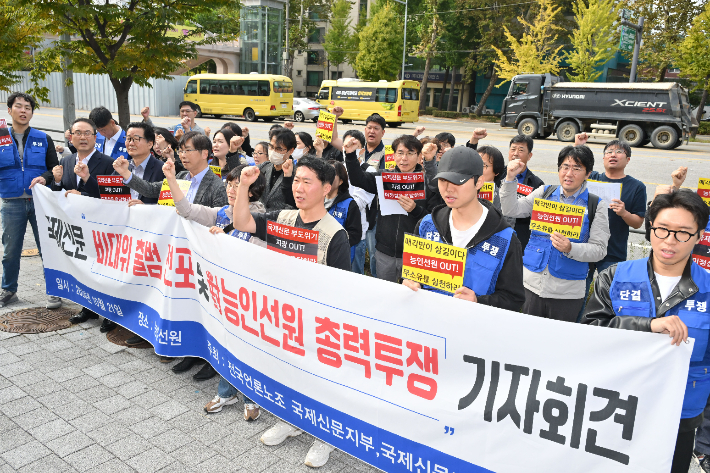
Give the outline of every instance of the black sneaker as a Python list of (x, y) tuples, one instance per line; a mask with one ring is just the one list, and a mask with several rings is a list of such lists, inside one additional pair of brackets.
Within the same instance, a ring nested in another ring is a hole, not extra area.
[(101, 333), (107, 333), (117, 327), (116, 323), (106, 318), (105, 317), (99, 329)]
[(9, 304), (18, 300), (18, 298), (15, 292), (11, 292), (6, 290), (3, 290), (0, 294), (0, 307), (3, 307)]
[(133, 337), (128, 338), (125, 342), (128, 347), (138, 345), (146, 341), (144, 338), (138, 335), (134, 335)]

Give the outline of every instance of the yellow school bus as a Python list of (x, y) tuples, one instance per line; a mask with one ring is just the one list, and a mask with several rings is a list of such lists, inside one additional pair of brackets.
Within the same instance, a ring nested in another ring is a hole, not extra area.
[(390, 127), (397, 127), (406, 122), (418, 122), (419, 94), (420, 86), (419, 82), (407, 80), (390, 82), (386, 81), (372, 82), (367, 82), (355, 79), (323, 80), (316, 100), (321, 104), (327, 106), (329, 110), (336, 106), (341, 106), (344, 110), (341, 120), (345, 123), (355, 120), (364, 120), (373, 113), (379, 113), (385, 120)]
[(292, 115), (293, 99), (293, 85), (291, 79), (285, 76), (268, 74), (196, 74), (189, 79), (184, 89), (184, 100), (194, 102), (198, 107), (198, 117), (207, 114), (219, 118), (223, 115), (234, 115), (243, 116), (248, 121), (253, 122), (260, 118), (267, 122), (273, 121), (277, 117)]

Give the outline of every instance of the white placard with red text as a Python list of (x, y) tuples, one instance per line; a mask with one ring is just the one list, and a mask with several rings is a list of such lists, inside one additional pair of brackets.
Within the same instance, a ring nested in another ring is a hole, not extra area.
[(407, 472), (605, 472), (668, 472), (673, 454), (692, 343), (672, 347), (667, 336), (553, 321), (497, 309), (421, 290), (416, 293), (403, 286), (293, 258), (226, 235), (211, 235), (207, 228), (179, 217), (173, 209), (147, 205), (130, 207), (122, 203), (52, 192), (41, 186), (34, 193), (48, 293), (79, 302), (150, 340), (159, 355), (204, 357), (232, 383), (264, 408), (340, 449), (386, 471)]

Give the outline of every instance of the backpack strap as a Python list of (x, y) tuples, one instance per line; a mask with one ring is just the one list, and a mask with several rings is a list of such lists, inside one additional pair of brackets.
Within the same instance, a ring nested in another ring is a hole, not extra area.
[(596, 194), (589, 193), (588, 198), (588, 203), (587, 205), (589, 214), (590, 230), (594, 220), (600, 198)]
[(560, 186), (558, 185), (551, 185), (547, 187), (546, 188), (542, 196), (542, 199), (546, 199), (550, 197), (555, 191)]

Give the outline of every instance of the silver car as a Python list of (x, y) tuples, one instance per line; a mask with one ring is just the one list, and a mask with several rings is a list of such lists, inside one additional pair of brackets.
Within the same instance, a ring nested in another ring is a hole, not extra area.
[(327, 107), (307, 98), (293, 98), (293, 117), (295, 122), (303, 122), (306, 120), (311, 120), (316, 122), (321, 109), (325, 109)]

